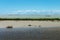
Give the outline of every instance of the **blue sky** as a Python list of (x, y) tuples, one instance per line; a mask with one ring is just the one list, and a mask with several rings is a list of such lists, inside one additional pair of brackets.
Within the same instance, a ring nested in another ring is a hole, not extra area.
[(10, 14), (15, 13), (19, 13), (16, 11), (18, 11), (21, 10), (19, 11), (23, 10), (21, 11), (26, 10), (60, 10), (60, 0), (0, 0), (0, 14), (5, 14), (12, 13)]

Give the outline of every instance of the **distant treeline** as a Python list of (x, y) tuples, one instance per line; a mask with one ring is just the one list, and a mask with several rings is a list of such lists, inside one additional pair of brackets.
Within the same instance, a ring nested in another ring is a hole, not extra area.
[(44, 21), (50, 21), (48, 20), (52, 21), (56, 20), (60, 21), (60, 18), (0, 18), (0, 20), (29, 20), (34, 21), (32, 20)]

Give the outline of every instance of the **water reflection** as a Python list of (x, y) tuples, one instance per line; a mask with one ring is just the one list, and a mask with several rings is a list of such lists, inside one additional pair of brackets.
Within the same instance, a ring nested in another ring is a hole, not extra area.
[[(0, 40), (56, 40), (60, 39), (59, 36), (60, 38), (60, 30), (58, 30), (56, 28), (14, 28), (10, 29), (4, 28), (0, 28)], [(56, 29), (56, 30), (52, 30), (50, 29)]]

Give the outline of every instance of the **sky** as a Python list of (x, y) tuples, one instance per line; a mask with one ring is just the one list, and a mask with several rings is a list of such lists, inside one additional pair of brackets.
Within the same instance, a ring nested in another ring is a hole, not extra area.
[[(0, 14), (28, 14), (32, 12), (32, 13), (36, 13), (41, 14), (41, 10), (42, 12), (46, 11), (44, 12), (50, 12), (50, 15), (51, 13), (52, 15), (51, 10), (53, 13), (58, 12), (57, 14), (60, 14), (60, 0), (0, 0)], [(43, 13), (46, 14), (48, 13)]]

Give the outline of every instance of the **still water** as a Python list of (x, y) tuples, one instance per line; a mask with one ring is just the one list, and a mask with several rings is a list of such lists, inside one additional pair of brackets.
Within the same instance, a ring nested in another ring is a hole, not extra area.
[(0, 28), (0, 40), (60, 40), (60, 30), (59, 30), (55, 28)]

